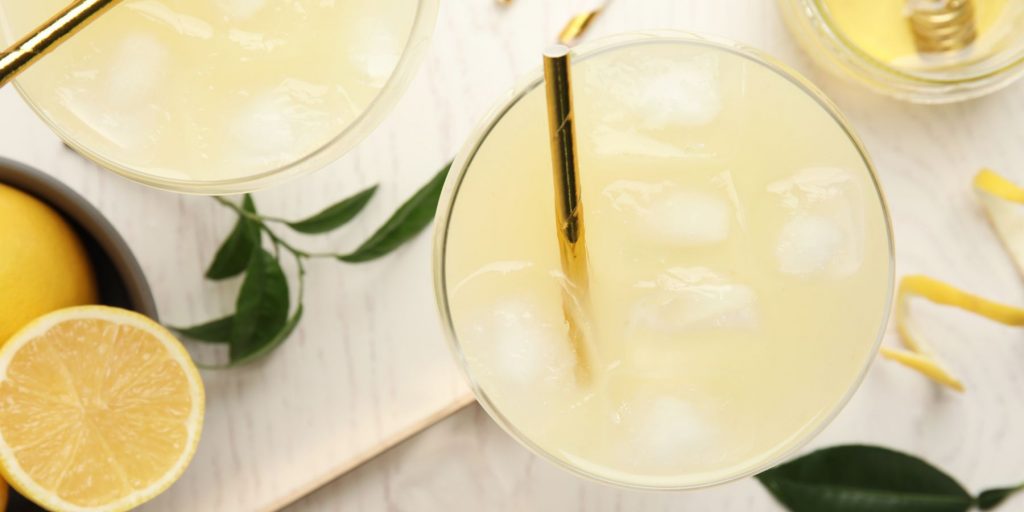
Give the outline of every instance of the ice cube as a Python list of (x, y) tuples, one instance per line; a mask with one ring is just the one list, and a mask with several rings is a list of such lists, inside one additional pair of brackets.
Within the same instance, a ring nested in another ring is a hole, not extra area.
[(523, 271), (534, 267), (534, 263), (530, 261), (518, 260), (500, 260), (485, 265), (459, 281), (451, 290), (451, 295), (458, 295), (463, 288), (477, 280), (485, 276), (492, 275), (500, 275), (504, 276)]
[(718, 58), (711, 54), (685, 55), (676, 56), (654, 55), (641, 51), (622, 53), (616, 62), (599, 68), (581, 70), (583, 87), (597, 96), (610, 98), (602, 108), (602, 121), (633, 126), (638, 122), (643, 129), (657, 130), (672, 127), (691, 127), (705, 125), (715, 120), (722, 109), (720, 74)]
[(653, 235), (673, 245), (688, 247), (719, 243), (725, 241), (729, 235), (732, 214), (730, 206), (724, 199), (711, 194), (695, 191), (678, 191), (672, 194), (654, 201), (641, 215), (646, 229)]
[(250, 159), (261, 161), (276, 160), (294, 148), (296, 140), (292, 124), (291, 101), (287, 95), (271, 92), (256, 97), (243, 107), (242, 111), (237, 114), (231, 125), (230, 131), (240, 150)]
[(237, 20), (243, 20), (252, 17), (266, 6), (268, 0), (216, 0), (216, 3), (226, 17)]
[(749, 329), (758, 326), (757, 293), (748, 286), (733, 282), (705, 267), (673, 267), (658, 275), (653, 280), (637, 282), (635, 287), (644, 291), (632, 307), (630, 325), (632, 329), (644, 329), (660, 333), (677, 334), (698, 330), (715, 329)]
[(176, 11), (161, 1), (155, 0), (136, 0), (136, 1), (123, 4), (125, 9), (130, 9), (152, 20), (163, 24), (182, 35), (202, 39), (208, 39), (212, 38), (214, 31), (211, 25), (203, 19)]
[(240, 108), (231, 124), (230, 133), (236, 144), (234, 158), (259, 164), (279, 164), (296, 155), (320, 146), (327, 142), (334, 133), (337, 118), (323, 108), (324, 98), (329, 92), (328, 86), (292, 78), (284, 78), (277, 88), (256, 94)]
[(677, 397), (669, 395), (662, 395), (651, 398), (638, 399), (625, 403), (619, 410), (619, 416), (628, 433), (630, 453), (629, 457), (637, 465), (643, 466), (678, 467), (686, 465), (691, 460), (695, 453), (709, 449), (714, 439), (714, 431), (707, 420), (694, 405)]
[(470, 325), (464, 343), (472, 347), (470, 351), (479, 361), (482, 368), (492, 373), (505, 389), (513, 390), (537, 385), (567, 383), (572, 382), (575, 365), (575, 357), (568, 339), (564, 319), (550, 314), (524, 298), (508, 298), (499, 302)]
[(380, 88), (385, 85), (396, 68), (402, 52), (402, 44), (394, 35), (386, 31), (376, 28), (384, 24), (380, 21), (369, 18), (362, 23), (355, 26), (349, 37), (349, 43), (346, 48), (347, 59), (360, 70), (364, 73), (364, 80), (368, 86)]
[(832, 262), (838, 259), (840, 252), (845, 244), (843, 229), (829, 218), (818, 215), (799, 215), (785, 224), (779, 236), (775, 251), (780, 271), (787, 274), (807, 276), (826, 271)]
[(146, 33), (128, 32), (110, 49), (109, 60), (98, 67), (68, 70), (70, 79), (66, 83), (55, 85), (54, 90), (64, 107), (108, 143), (120, 150), (128, 148), (136, 152), (151, 146), (160, 138), (172, 113), (166, 111), (165, 105), (156, 98), (160, 83), (168, 78), (169, 51), (156, 36)]
[(721, 194), (699, 190), (684, 190), (669, 182), (652, 183), (630, 180), (618, 180), (606, 186), (603, 192), (617, 210), (631, 213), (639, 227), (639, 231), (659, 242), (680, 247), (690, 247), (714, 244), (724, 242), (729, 237), (733, 215), (733, 209), (728, 199)]
[(66, 88), (58, 88), (57, 91), (68, 111), (92, 129), (105, 141), (121, 151), (127, 148), (136, 151), (150, 147), (160, 138), (165, 130), (166, 116), (162, 110), (154, 108), (125, 109), (112, 116), (110, 106), (94, 100), (91, 95), (81, 95), (76, 91), (71, 91)]
[(620, 179), (612, 182), (606, 186), (602, 192), (605, 197), (609, 199), (613, 207), (621, 212), (634, 214), (643, 210), (657, 197), (664, 194), (667, 189), (673, 186), (669, 182), (650, 182), (635, 180), (626, 180)]
[(786, 179), (777, 181), (768, 185), (767, 190), (771, 193), (781, 196), (783, 207), (794, 210), (805, 209), (816, 205), (840, 201), (851, 204), (842, 205), (847, 207), (858, 205), (861, 194), (858, 180), (854, 174), (844, 169), (832, 167), (809, 167), (801, 170)]
[(779, 196), (779, 203), (789, 218), (780, 230), (775, 249), (779, 272), (803, 277), (816, 276), (842, 277), (851, 274), (860, 268), (864, 258), (865, 228), (864, 196), (862, 183), (851, 171), (832, 167), (813, 167), (801, 170), (789, 178), (770, 184), (767, 191)]
[(169, 63), (169, 50), (154, 35), (145, 33), (134, 33), (125, 36), (114, 51), (106, 71), (106, 99), (114, 108), (135, 108), (143, 105), (151, 100), (158, 85), (167, 78)]
[(285, 39), (269, 37), (262, 33), (252, 32), (232, 28), (228, 32), (228, 37), (230, 40), (244, 49), (252, 51), (261, 51), (270, 52), (286, 44)]
[(722, 190), (725, 194), (732, 206), (735, 214), (737, 223), (741, 230), (746, 231), (746, 218), (745, 209), (741, 201), (733, 179), (731, 171), (727, 170), (721, 172), (712, 178), (712, 183)]
[(601, 155), (618, 156), (627, 156), (634, 155), (638, 156), (683, 159), (687, 161), (705, 161), (717, 158), (718, 154), (701, 143), (690, 141), (684, 143), (677, 141), (672, 142), (660, 139), (642, 131), (633, 126), (628, 127), (611, 124), (599, 124), (587, 133), (596, 153)]
[(720, 86), (718, 82), (718, 58), (710, 55), (701, 55), (691, 59), (660, 62), (656, 60), (647, 63), (647, 70), (658, 70), (637, 93), (636, 98), (646, 126), (652, 128), (675, 125), (682, 126), (699, 126), (707, 124), (714, 120), (721, 110)]

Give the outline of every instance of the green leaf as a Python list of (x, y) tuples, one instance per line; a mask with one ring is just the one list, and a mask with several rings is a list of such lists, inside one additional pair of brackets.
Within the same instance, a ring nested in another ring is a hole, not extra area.
[[(261, 232), (258, 223), (244, 216), (240, 215), (234, 228), (218, 250), (212, 263), (206, 273), (206, 277), (213, 280), (219, 280), (235, 276), (245, 270), (249, 263), (254, 247), (260, 246)], [(242, 206), (243, 210), (252, 213), (256, 213), (255, 203), (251, 195), (245, 194)]]
[(339, 202), (304, 220), (289, 223), (286, 225), (299, 232), (309, 234), (323, 233), (339, 228), (353, 219), (366, 206), (379, 187), (375, 185)]
[(258, 349), (244, 356), (237, 359), (233, 359), (229, 367), (242, 365), (257, 359), (271, 352), (284, 342), (292, 333), (302, 318), (304, 309), (302, 304), (299, 304), (296, 309), (293, 315), (279, 332), (275, 336), (265, 343)]
[(228, 342), (230, 338), (235, 315), (231, 315), (226, 317), (218, 319), (202, 324), (190, 327), (168, 327), (184, 337), (200, 341), (217, 343)]
[(973, 497), (951, 477), (920, 459), (880, 447), (849, 445), (820, 450), (760, 474), (756, 477), (780, 502), (793, 512), (965, 512), (973, 505)]
[(340, 260), (352, 263), (369, 261), (388, 254), (419, 233), (430, 224), (434, 217), (445, 179), (452, 164), (450, 161), (423, 187), (418, 191), (397, 210), (386, 223), (358, 248), (350, 254), (339, 256)]
[(996, 507), (1013, 494), (1024, 490), (1024, 483), (1015, 487), (999, 488), (987, 490), (979, 494), (977, 501), (978, 507), (982, 510), (989, 510)]
[(259, 351), (272, 341), (277, 334), (283, 330), (288, 318), (289, 305), (288, 282), (277, 259), (269, 252), (258, 246), (253, 252), (236, 304), (236, 309), (230, 337), (230, 358), (232, 362), (246, 358)]

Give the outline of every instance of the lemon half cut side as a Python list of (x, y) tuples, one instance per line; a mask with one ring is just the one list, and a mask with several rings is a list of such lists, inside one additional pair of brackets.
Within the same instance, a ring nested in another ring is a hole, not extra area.
[(103, 306), (78, 306), (49, 313), (28, 324), (0, 348), (0, 471), (10, 484), (29, 499), (46, 508), (65, 511), (119, 511), (131, 509), (161, 493), (180, 477), (196, 452), (202, 426), (205, 397), (201, 378), (185, 349), (171, 333), (151, 319), (135, 312)]

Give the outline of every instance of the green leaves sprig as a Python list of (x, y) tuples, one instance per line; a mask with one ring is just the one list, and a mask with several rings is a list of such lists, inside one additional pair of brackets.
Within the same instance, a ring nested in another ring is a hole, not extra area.
[[(296, 221), (261, 215), (251, 195), (246, 194), (240, 205), (221, 197), (214, 198), (239, 216), (235, 226), (221, 245), (206, 273), (208, 279), (221, 280), (245, 274), (235, 304), (235, 312), (231, 315), (191, 327), (173, 327), (181, 336), (202, 342), (227, 345), (231, 367), (253, 360), (272, 351), (288, 338), (302, 319), (305, 270), (304, 260), (315, 258), (328, 258), (351, 263), (371, 261), (390, 253), (420, 233), (433, 219), (444, 181), (451, 166), (451, 161), (400, 207), (373, 235), (351, 253), (314, 253), (300, 249), (285, 240), (274, 231), (273, 225), (282, 225), (300, 234), (311, 235), (328, 233), (346, 225), (362, 211), (377, 191), (377, 186), (370, 187), (336, 203), (305, 219)], [(289, 281), (281, 265), (281, 255), (287, 252), (296, 262), (298, 287), (297, 302), (293, 311), (290, 302)], [(268, 241), (272, 252), (264, 248), (264, 241)]]
[(921, 459), (882, 447), (858, 445), (846, 445), (819, 450), (760, 474), (757, 478), (781, 504), (793, 512), (965, 512), (975, 506), (985, 511), (997, 506), (1014, 493), (1024, 489), (1024, 485), (983, 491), (976, 499), (951, 477)]

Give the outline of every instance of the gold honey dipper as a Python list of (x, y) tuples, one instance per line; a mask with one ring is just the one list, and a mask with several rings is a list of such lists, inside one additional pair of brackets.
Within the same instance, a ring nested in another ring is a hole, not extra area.
[(28, 67), (107, 10), (116, 4), (121, 0), (77, 0), (47, 21), (0, 53), (0, 87), (4, 86), (19, 73)]
[(939, 53), (963, 49), (973, 42), (977, 36), (974, 6), (972, 0), (907, 0), (907, 16), (917, 49), (922, 53)]

